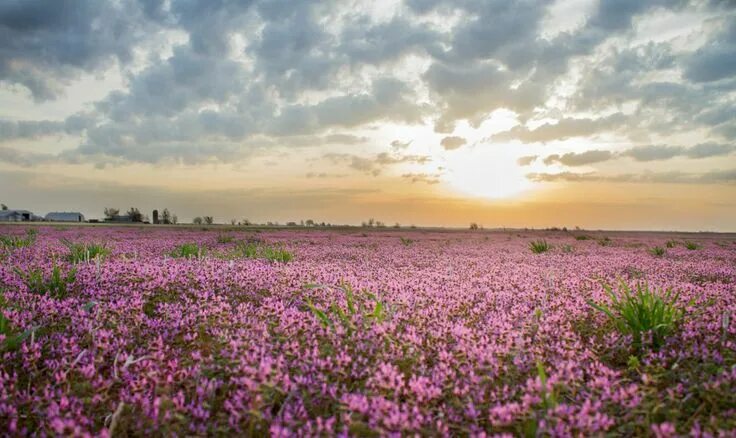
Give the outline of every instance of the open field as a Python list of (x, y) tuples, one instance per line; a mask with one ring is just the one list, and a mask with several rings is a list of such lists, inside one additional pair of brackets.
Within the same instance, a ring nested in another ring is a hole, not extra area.
[[(42, 434), (181, 435), (376, 435), (399, 434), (446, 435), (655, 435), (734, 436), (736, 427), (736, 236), (701, 234), (500, 231), (243, 229), (187, 227), (28, 226), (0, 226), (0, 340), (0, 429), (12, 435)], [(635, 288), (638, 283), (660, 299), (673, 318), (640, 333), (604, 312), (611, 303), (623, 293), (621, 282)]]

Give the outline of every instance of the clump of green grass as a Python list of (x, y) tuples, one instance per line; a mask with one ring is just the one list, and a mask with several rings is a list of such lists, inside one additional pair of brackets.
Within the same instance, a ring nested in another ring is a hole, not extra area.
[(678, 244), (679, 242), (675, 240), (668, 240), (666, 243), (666, 247), (669, 248), (675, 248)]
[(184, 243), (174, 248), (169, 254), (172, 258), (203, 258), (206, 254), (206, 248), (196, 243)]
[(287, 263), (291, 261), (294, 257), (292, 253), (281, 247), (268, 245), (260, 241), (247, 241), (245, 242), (239, 242), (236, 247), (233, 256), (238, 257), (255, 259), (262, 258), (274, 262)]
[(19, 248), (32, 246), (36, 241), (37, 235), (37, 231), (34, 229), (27, 229), (24, 236), (0, 236), (0, 245), (6, 248), (11, 249), (15, 249)]
[(263, 258), (273, 262), (286, 263), (290, 262), (293, 258), (293, 254), (287, 250), (282, 248), (272, 247), (268, 246), (264, 246), (261, 253)]
[(612, 241), (609, 237), (606, 236), (598, 240), (598, 244), (601, 246), (611, 246), (613, 242)]
[[(389, 306), (381, 301), (372, 293), (365, 291), (357, 298), (351, 286), (346, 283), (341, 283), (338, 287), (344, 292), (346, 300), (346, 309), (344, 309), (336, 303), (331, 303), (327, 310), (322, 310), (314, 305), (311, 299), (307, 298), (306, 303), (309, 310), (317, 319), (323, 327), (334, 329), (336, 323), (341, 324), (349, 335), (359, 327), (355, 323), (360, 322), (365, 326), (372, 323), (380, 323), (386, 320), (389, 315)], [(305, 286), (306, 289), (315, 289), (327, 287), (315, 284), (310, 284)]]
[[(17, 333), (10, 320), (4, 316), (4, 314), (0, 311), (0, 335), (4, 336), (3, 340), (0, 344), (0, 352), (7, 351), (12, 351), (18, 349), (24, 340), (30, 336), (32, 331), (28, 330), (21, 333)], [(0, 305), (0, 310), (3, 308)]]
[(255, 242), (239, 242), (236, 247), (234, 255), (238, 257), (249, 258), (257, 258), (259, 250), (259, 244)]
[(413, 242), (414, 244), (414, 240), (409, 238), (400, 237), (400, 240), (402, 244), (406, 246), (410, 246)]
[(650, 247), (649, 252), (650, 254), (656, 257), (660, 257), (665, 256), (666, 252), (665, 248), (659, 246), (655, 246), (651, 248)]
[(575, 239), (579, 241), (589, 240), (593, 239), (589, 236), (587, 235), (582, 234), (584, 235), (577, 235), (576, 234)]
[(76, 280), (77, 269), (73, 267), (63, 274), (61, 267), (54, 262), (51, 275), (47, 277), (42, 268), (31, 268), (27, 271), (23, 271), (18, 268), (14, 269), (16, 273), (21, 279), (31, 293), (47, 296), (56, 299), (65, 299), (70, 293)]
[(529, 242), (529, 247), (532, 252), (536, 254), (540, 254), (549, 251), (552, 247), (545, 239), (538, 240)]
[(574, 248), (572, 245), (566, 244), (561, 247), (562, 252), (565, 253), (570, 253), (574, 252)]
[(639, 282), (634, 290), (624, 281), (620, 279), (618, 290), (614, 291), (612, 286), (606, 283), (602, 283), (603, 287), (610, 299), (611, 304), (599, 303), (588, 300), (590, 306), (608, 316), (620, 333), (632, 336), (633, 347), (638, 351), (642, 350), (644, 340), (649, 338), (653, 348), (657, 350), (674, 331), (683, 319), (684, 311), (676, 304), (680, 293), (674, 293), (672, 289), (660, 290), (650, 288), (646, 282)]
[(220, 234), (217, 238), (217, 243), (221, 244), (225, 244), (230, 243), (234, 241), (234, 237), (230, 235)]
[(98, 259), (103, 259), (110, 254), (111, 250), (103, 244), (95, 243), (75, 243), (63, 238), (61, 241), (67, 248), (69, 252), (66, 257), (69, 262), (74, 263), (87, 262)]
[(689, 250), (696, 250), (700, 249), (700, 245), (697, 244), (697, 243), (689, 241), (685, 241), (684, 244), (685, 248)]
[(6, 308), (7, 303), (3, 295), (2, 290), (0, 290), (0, 335), (4, 336), (4, 339), (0, 343), (0, 353), (8, 351), (13, 351), (18, 349), (26, 339), (30, 337), (37, 327), (20, 332), (13, 326), (12, 321), (5, 316), (2, 311)]

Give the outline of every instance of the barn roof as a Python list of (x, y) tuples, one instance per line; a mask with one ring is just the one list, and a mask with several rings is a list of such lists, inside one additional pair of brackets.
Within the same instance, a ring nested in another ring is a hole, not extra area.
[(45, 217), (46, 220), (53, 221), (71, 221), (76, 222), (84, 219), (84, 217), (81, 213), (77, 212), (49, 212)]

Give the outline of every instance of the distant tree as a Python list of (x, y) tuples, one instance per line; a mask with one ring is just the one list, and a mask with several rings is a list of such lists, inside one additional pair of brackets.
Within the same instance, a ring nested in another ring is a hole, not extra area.
[(193, 220), (193, 224), (198, 225), (202, 225), (203, 223), (204, 222), (202, 217), (195, 217)]
[(393, 228), (397, 228), (397, 229), (401, 227), (400, 224), (401, 223), (396, 222), (393, 226)]
[(372, 218), (371, 217), (368, 221), (367, 226), (369, 227), (373, 227), (375, 223), (375, 220)]
[(140, 212), (138, 208), (132, 207), (127, 211), (127, 214), (133, 223), (134, 222), (143, 222), (144, 218), (143, 214)]
[(172, 222), (172, 216), (170, 212), (166, 207), (162, 212), (160, 218), (160, 223), (163, 224), (171, 224)]
[(104, 210), (104, 214), (106, 218), (112, 218), (119, 215), (120, 210), (116, 208), (105, 208)]
[(251, 221), (248, 219), (246, 218), (241, 221), (241, 224), (245, 226), (249, 226), (252, 225)]
[(237, 220), (233, 218), (230, 222), (233, 226), (237, 224)]
[(0, 209), (1, 207), (2, 211), (6, 211), (8, 210), (8, 206), (5, 204), (0, 204)]
[(471, 223), (469, 228), (471, 229), (469, 230), (477, 230), (479, 229), (479, 225), (477, 223), (473, 222), (474, 223)]
[(306, 226), (311, 227), (315, 225), (315, 224), (314, 220), (310, 219), (308, 219), (307, 221), (306, 219), (306, 223), (305, 221)]
[(177, 224), (178, 222), (178, 216), (174, 214), (175, 215), (172, 215), (171, 219), (171, 223), (173, 224)]
[(386, 226), (384, 222), (380, 221), (376, 221), (375, 224), (376, 227), (380, 228), (384, 228)]
[(212, 225), (214, 222), (214, 218), (211, 216), (204, 216), (203, 219), (206, 225)]

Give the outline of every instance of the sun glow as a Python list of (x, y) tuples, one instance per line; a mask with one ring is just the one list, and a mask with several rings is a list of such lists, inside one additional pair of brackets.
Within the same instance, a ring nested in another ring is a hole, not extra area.
[(509, 152), (508, 148), (486, 145), (479, 145), (473, 148), (469, 148), (461, 153), (453, 153), (447, 159), (447, 183), (455, 190), (469, 196), (488, 199), (510, 199), (518, 196), (532, 187), (532, 183), (526, 178), (524, 170), (516, 162), (518, 155)]

